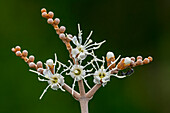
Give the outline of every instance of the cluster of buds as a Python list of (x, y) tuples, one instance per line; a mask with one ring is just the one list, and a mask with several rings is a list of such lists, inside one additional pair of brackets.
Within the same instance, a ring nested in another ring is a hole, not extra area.
[(35, 58), (33, 55), (30, 55), (28, 58), (28, 51), (27, 50), (23, 50), (21, 53), (21, 47), (19, 46), (14, 47), (16, 48), (12, 48), (12, 50), (16, 55), (17, 56), (24, 60), (29, 66), (31, 68), (33, 68), (37, 70), (38, 72), (43, 73), (43, 65), (41, 61), (39, 61), (36, 63), (34, 62)]
[[(135, 71), (133, 71), (133, 67), (135, 67), (141, 65), (147, 64), (151, 62), (152, 60), (153, 62), (153, 59), (150, 55), (149, 57), (144, 59), (143, 61), (142, 58), (143, 60), (142, 56), (137, 56), (137, 60), (136, 61), (135, 57), (131, 57), (130, 59), (130, 57), (122, 58), (118, 64), (116, 65), (115, 63), (110, 66), (109, 69), (111, 70), (115, 70), (111, 72), (114, 73), (118, 73), (118, 71), (123, 70), (127, 68), (128, 68), (132, 69), (125, 74), (124, 72), (122, 75), (129, 75)], [(115, 61), (115, 57), (113, 53), (112, 52), (108, 52), (107, 55), (106, 59), (107, 61), (107, 66), (108, 66), (113, 62)]]
[[(60, 39), (69, 41), (69, 40), (64, 33), (66, 31), (66, 27), (64, 26), (59, 26), (61, 27), (58, 26), (60, 22), (60, 19), (58, 18), (53, 19), (54, 15), (55, 14), (51, 11), (50, 10), (47, 14), (47, 11), (44, 7), (42, 10), (41, 8), (42, 17), (46, 18), (47, 19), (47, 23), (52, 25), (54, 28), (56, 32), (59, 36)], [(72, 37), (72, 35), (69, 35), (69, 37)]]

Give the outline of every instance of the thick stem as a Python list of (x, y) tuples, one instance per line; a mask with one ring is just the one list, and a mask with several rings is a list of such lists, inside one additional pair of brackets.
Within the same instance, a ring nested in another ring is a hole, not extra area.
[(78, 82), (79, 88), (80, 96), (85, 96), (85, 90), (83, 80), (79, 80)]
[(81, 109), (81, 113), (88, 113), (88, 105), (89, 99), (87, 98), (82, 98), (79, 100)]

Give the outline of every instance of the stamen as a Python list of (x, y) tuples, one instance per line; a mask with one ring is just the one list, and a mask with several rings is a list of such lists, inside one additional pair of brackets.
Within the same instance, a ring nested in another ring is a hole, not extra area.
[(93, 70), (93, 68), (89, 70), (86, 70), (86, 72), (92, 72)]
[(118, 78), (125, 78), (127, 76), (119, 76), (116, 74), (112, 74), (109, 76), (114, 76)]
[(85, 74), (84, 78), (88, 77), (94, 74), (95, 73), (90, 73), (86, 75)]
[(79, 43), (82, 44), (82, 31), (80, 29), (80, 24), (78, 24), (78, 28), (79, 34), (78, 32)]
[(91, 64), (93, 64), (91, 63), (95, 60), (94, 59), (89, 62), (87, 62), (87, 63), (84, 67), (84, 68)]
[(105, 57), (103, 55), (102, 59), (103, 57), (103, 67), (105, 63)]
[(95, 70), (97, 71), (97, 70), (96, 66), (92, 63), (91, 63)]
[(50, 80), (41, 79), (39, 76), (38, 79), (40, 81), (48, 81)]
[(65, 91), (60, 84), (57, 83), (57, 84), (62, 91), (65, 92)]
[(105, 69), (108, 70), (109, 68), (109, 67), (117, 62), (121, 56), (120, 54), (117, 59), (113, 62), (111, 62), (111, 64)]
[(91, 31), (88, 37), (87, 37), (85, 42), (84, 44), (85, 46), (91, 36), (93, 32), (94, 31)]
[[(88, 46), (85, 48), (88, 48), (90, 49), (87, 49), (87, 51), (90, 50), (94, 50), (100, 48), (101, 45), (105, 42), (107, 42), (105, 40), (99, 43), (96, 43), (95, 41), (95, 43)], [(97, 47), (89, 48), (89, 47), (91, 47), (92, 46), (97, 46)]]
[(51, 85), (50, 83), (45, 89), (41, 95), (39, 99), (41, 100), (43, 96), (46, 92), (47, 90)]
[(72, 94), (73, 96), (75, 84), (76, 80), (76, 76), (74, 79), (74, 81), (72, 87)]
[(92, 88), (88, 85), (87, 80), (84, 79), (84, 81), (86, 85), (90, 90)]
[(86, 45), (83, 46), (86, 48), (88, 47), (85, 47), (89, 45), (90, 46), (89, 44), (93, 42), (91, 39), (90, 39)]
[(44, 75), (36, 71), (29, 69), (29, 71), (35, 73), (44, 77), (46, 77)]

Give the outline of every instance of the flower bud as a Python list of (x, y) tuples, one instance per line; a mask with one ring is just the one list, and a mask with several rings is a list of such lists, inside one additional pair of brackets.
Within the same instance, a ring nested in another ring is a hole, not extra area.
[(53, 66), (53, 60), (52, 59), (48, 59), (46, 62), (47, 65), (49, 66)]
[(29, 65), (30, 68), (34, 68), (36, 66), (34, 62), (30, 62)]
[(44, 69), (42, 68), (38, 68), (37, 71), (42, 74), (43, 74)]
[(37, 63), (37, 67), (40, 68), (42, 68), (43, 65), (41, 61), (38, 61)]
[(135, 62), (135, 57), (131, 57), (131, 60)]
[(65, 34), (61, 33), (59, 36), (60, 39), (65, 39)]
[(108, 59), (109, 59), (113, 57), (115, 57), (113, 52), (107, 52), (107, 56), (106, 54), (107, 58)]
[(30, 62), (34, 62), (35, 57), (32, 55), (30, 57), (29, 55), (29, 60)]
[(53, 24), (53, 20), (54, 19), (50, 18), (47, 20), (48, 24)]
[(135, 62), (132, 60), (130, 64), (131, 67), (135, 67)]
[(43, 12), (42, 15), (42, 17), (46, 17), (47, 16), (47, 12)]
[(143, 60), (143, 64), (147, 64), (151, 61), (147, 58), (146, 58)]
[(60, 27), (60, 32), (63, 33), (65, 32), (66, 28), (63, 26)]
[(126, 57), (124, 61), (125, 64), (127, 65), (131, 63), (131, 59), (132, 58)]
[(143, 63), (142, 59), (138, 59), (136, 63), (136, 65), (143, 65)]
[(150, 62), (154, 60), (153, 59), (150, 55), (148, 58), (150, 61)]
[(16, 52), (15, 48), (10, 49), (14, 52)]
[(44, 8), (42, 8), (41, 11), (41, 13), (46, 12), (48, 11)]
[(21, 49), (21, 47), (20, 46), (16, 46), (15, 49), (16, 51), (20, 51)]
[(142, 60), (142, 56), (138, 56), (137, 59), (137, 60), (140, 59)]
[(118, 63), (117, 68), (121, 70), (125, 69), (130, 66), (131, 61), (132, 63), (131, 58), (127, 57), (126, 58), (122, 58), (120, 62)]
[(16, 56), (22, 56), (21, 51), (17, 51), (16, 54)]
[(54, 14), (51, 10), (48, 14), (49, 17), (52, 18), (53, 18)]
[(60, 22), (60, 19), (59, 18), (55, 18), (54, 22), (57, 26)]
[(23, 50), (22, 55), (22, 56), (27, 57), (28, 53), (28, 51), (27, 50)]

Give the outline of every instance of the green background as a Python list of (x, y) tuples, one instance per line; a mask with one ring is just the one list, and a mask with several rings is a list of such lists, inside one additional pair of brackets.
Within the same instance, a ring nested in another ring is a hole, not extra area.
[[(154, 61), (148, 65), (136, 67), (133, 75), (124, 79), (119, 79), (112, 77), (110, 82), (105, 86), (99, 89), (89, 104), (89, 109), (90, 113), (170, 113), (170, 64), (169, 60), (170, 54), (169, 50), (170, 46), (170, 0), (86, 0), (45, 0), (0, 0), (0, 58), (1, 56), (0, 67), (1, 71), (0, 78), (0, 113), (76, 113), (80, 113), (79, 103), (67, 92), (48, 90), (42, 100), (38, 99), (43, 90), (48, 84), (43, 82), (38, 82), (36, 74), (29, 72), (29, 68), (25, 62), (11, 52), (11, 48), (20, 45), (23, 51), (25, 49), (29, 50), (29, 55), (35, 55), (36, 61), (40, 60), (44, 62), (50, 58), (54, 58), (54, 54), (56, 52), (60, 61), (67, 64), (68, 57), (68, 53), (65, 46), (56, 34), (52, 26), (46, 23), (46, 19), (42, 18), (40, 11), (44, 6), (48, 11), (52, 11), (55, 13), (55, 17), (59, 17), (61, 21), (60, 25), (66, 26), (66, 32), (77, 36), (77, 24), (80, 23), (84, 34), (83, 33), (84, 40), (92, 29), (94, 32), (92, 36), (93, 41), (98, 42), (104, 40), (108, 41), (99, 49), (95, 51), (98, 57), (105, 55), (109, 51), (113, 51), (117, 57), (120, 53), (122, 57), (129, 56), (135, 56), (142, 55), (144, 58), (150, 55), (154, 57)], [(65, 80), (70, 85), (72, 84), (73, 80), (68, 76)], [(88, 79), (91, 86), (93, 86), (92, 77)]]

